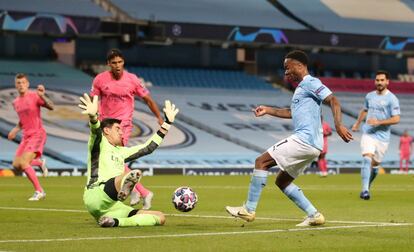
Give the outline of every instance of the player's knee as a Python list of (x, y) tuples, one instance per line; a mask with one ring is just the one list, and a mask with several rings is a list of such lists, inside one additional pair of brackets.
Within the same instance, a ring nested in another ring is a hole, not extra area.
[(256, 158), (255, 163), (255, 169), (259, 169), (262, 170), (266, 169), (266, 167), (265, 163), (261, 157), (257, 157), (259, 158)]
[(13, 160), (12, 164), (13, 168), (18, 169), (20, 169), (20, 162), (17, 160)]
[(380, 163), (374, 160), (372, 160), (371, 165), (372, 163), (372, 167), (374, 167), (380, 165)]
[(20, 163), (20, 169), (24, 170), (26, 168), (29, 166), (30, 166), (30, 162), (26, 161), (27, 160), (22, 160)]

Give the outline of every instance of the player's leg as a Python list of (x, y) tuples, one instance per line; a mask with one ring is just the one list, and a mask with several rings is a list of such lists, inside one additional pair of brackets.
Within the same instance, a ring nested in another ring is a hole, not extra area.
[[(131, 206), (137, 205), (140, 201), (141, 197), (142, 197), (144, 202), (143, 205), (143, 209), (147, 210), (151, 207), (153, 195), (153, 193), (145, 188), (142, 184), (143, 183), (138, 182), (135, 186), (131, 192), (130, 203)], [(125, 172), (126, 172), (130, 171), (129, 167), (125, 166)]]
[(380, 163), (376, 161), (375, 160), (373, 157), (372, 164), (372, 169), (370, 175), (369, 183), (369, 187), (370, 189), (371, 185), (377, 176), (379, 171), (380, 165)]
[(375, 139), (372, 138), (364, 134), (361, 139), (361, 150), (363, 158), (361, 169), (361, 183), (362, 187), (361, 191), (360, 196), (361, 199), (368, 200), (370, 199), (369, 188), (369, 183), (371, 174), (372, 162), (374, 155), (376, 151), (376, 144)]
[[(152, 204), (152, 199), (154, 195), (153, 192), (152, 192), (143, 186), (142, 183), (138, 182), (131, 193), (131, 197), (130, 204), (131, 206), (136, 205), (139, 203), (141, 196), (143, 199), (143, 209), (150, 209)], [(129, 138), (131, 134), (132, 130), (132, 126), (130, 125), (123, 125), (122, 123), (122, 128), (123, 134), (122, 139), (124, 147), (125, 146), (127, 146)]]
[(325, 223), (325, 219), (323, 215), (319, 212), (307, 198), (304, 194), (302, 190), (296, 185), (293, 182), (295, 178), (290, 175), (287, 171), (281, 170), (278, 174), (276, 180), (276, 184), (283, 193), (303, 211), (305, 212), (307, 216), (303, 222), (296, 226), (302, 226), (321, 225)]
[(327, 175), (327, 166), (325, 157), (326, 153), (325, 152), (321, 152), (321, 153), (318, 158), (318, 164), (321, 174), (322, 177), (326, 177)]
[[(112, 211), (100, 218), (98, 224), (102, 227), (120, 227), (143, 226), (147, 226), (164, 225), (166, 219), (163, 213), (159, 211), (139, 210), (134, 209), (127, 214), (127, 217), (115, 217), (116, 213)], [(120, 209), (127, 209), (129, 206), (117, 204), (112, 208), (118, 208), (117, 211), (123, 211)]]
[(22, 175), (23, 169), (21, 166), (21, 158), (25, 150), (28, 143), (28, 142), (24, 136), (17, 148), (15, 153), (15, 157), (12, 163), (12, 165), (14, 169), (14, 173), (17, 175)]
[(39, 181), (33, 168), (30, 164), (33, 159), (37, 156), (37, 154), (33, 152), (24, 152), (21, 157), (20, 162), (20, 166), (23, 170), (27, 177), (31, 182), (32, 183), (35, 190), (35, 191), (34, 195), (30, 198), (29, 197), (29, 201), (37, 201), (45, 198), (46, 194), (41, 186)]
[[(370, 188), (373, 182), (376, 178), (378, 174), (381, 162), (383, 160), (383, 156), (384, 157), (388, 147), (388, 143), (380, 142), (381, 141), (376, 141), (375, 144), (375, 152), (373, 157), (372, 155), (372, 160), (371, 165), (372, 169), (370, 175), (368, 188)], [(368, 200), (370, 197), (370, 195), (368, 195)]]
[(117, 196), (118, 200), (122, 201), (126, 199), (130, 194), (136, 184), (137, 183), (138, 183), (142, 176), (142, 172), (139, 170), (132, 170), (130, 171), (125, 173), (119, 176), (115, 177), (115, 183), (116, 191), (118, 192)]
[(405, 160), (405, 171), (408, 175), (408, 173), (410, 162), (409, 153)]
[(42, 171), (44, 177), (47, 177), (48, 173), (48, 169), (46, 165), (46, 160), (47, 159), (43, 158), (38, 157), (38, 158), (33, 159), (31, 163), (29, 164), (32, 166), (38, 166)]
[(238, 217), (250, 222), (255, 219), (255, 213), (261, 193), (267, 182), (268, 169), (276, 165), (276, 162), (268, 152), (265, 152), (255, 160), (255, 168), (253, 172), (249, 186), (248, 196), (245, 205), (240, 207), (234, 207), (226, 206), (226, 211), (233, 216)]
[(325, 220), (322, 214), (320, 214), (310, 201), (305, 196), (300, 188), (293, 183), (293, 180), (297, 178), (315, 158), (320, 155), (320, 151), (317, 149), (303, 142), (298, 138), (293, 136), (289, 138), (287, 143), (276, 148), (276, 152), (271, 153), (278, 165), (280, 169), (275, 182), (279, 189), (293, 202), (302, 210), (306, 213), (307, 216), (304, 222), (297, 225), (299, 226), (320, 225), (324, 224)]
[[(163, 225), (165, 221), (165, 217), (161, 212), (155, 211), (139, 211), (118, 201), (119, 190), (122, 190), (122, 181), (127, 180), (124, 178), (131, 175), (135, 171), (131, 171), (128, 173), (108, 180), (105, 184), (103, 188), (97, 187), (87, 191), (89, 194), (93, 193), (96, 195), (88, 195), (84, 196), (84, 201), (87, 206), (89, 212), (97, 219), (99, 219), (98, 224), (103, 227), (130, 226), (146, 226)], [(97, 195), (99, 193), (102, 195)]]

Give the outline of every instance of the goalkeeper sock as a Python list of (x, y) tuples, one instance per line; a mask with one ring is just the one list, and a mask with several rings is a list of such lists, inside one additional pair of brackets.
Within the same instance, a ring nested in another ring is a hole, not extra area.
[(141, 226), (152, 226), (159, 225), (161, 221), (159, 216), (151, 214), (137, 214), (130, 217), (124, 218), (116, 218), (115, 220), (119, 221), (118, 222), (118, 226), (122, 227)]
[(361, 170), (362, 187), (362, 191), (368, 191), (369, 189), (369, 185), (371, 169), (371, 164), (372, 158), (368, 156), (364, 156), (363, 164)]
[(313, 216), (316, 212), (317, 214), (317, 210), (312, 204), (305, 196), (302, 191), (299, 187), (292, 183), (291, 183), (283, 190), (284, 194), (291, 200), (301, 209), (305, 212), (306, 212), (307, 216)]
[(247, 202), (246, 202), (245, 206), (248, 212), (252, 212), (256, 210), (258, 202), (259, 201), (262, 190), (265, 186), (267, 181), (268, 171), (255, 169), (251, 178), (249, 189)]

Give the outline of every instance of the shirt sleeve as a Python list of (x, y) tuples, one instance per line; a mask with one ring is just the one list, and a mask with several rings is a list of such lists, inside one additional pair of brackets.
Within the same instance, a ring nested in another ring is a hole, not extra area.
[(157, 132), (143, 144), (131, 147), (122, 147), (121, 150), (124, 157), (125, 162), (129, 162), (133, 160), (137, 159), (141, 157), (152, 153), (161, 143), (163, 139)]
[(391, 115), (394, 116), (399, 115), (401, 114), (400, 109), (399, 102), (398, 98), (394, 97), (393, 97), (391, 101), (391, 105), (390, 103), (391, 109)]
[(135, 86), (135, 94), (142, 98), (143, 97), (147, 96), (150, 92), (149, 91), (144, 85), (140, 79), (134, 74), (132, 78), (133, 78), (133, 82)]
[(364, 108), (363, 109), (367, 111), (369, 108), (368, 95), (366, 95), (364, 102)]
[(90, 130), (90, 134), (88, 143), (89, 149), (92, 149), (95, 144), (95, 143), (100, 142), (100, 141), (102, 137), (102, 132), (100, 128), (100, 122), (99, 120), (94, 124), (90, 122), (89, 123)]
[(325, 100), (328, 96), (332, 94), (332, 91), (327, 87), (319, 80), (315, 78), (310, 81), (311, 85), (310, 86), (310, 91), (321, 101)]
[(91, 94), (89, 95), (93, 97), (94, 95), (101, 96), (101, 94), (99, 84), (100, 82), (98, 76), (94, 78), (91, 89), (90, 93)]

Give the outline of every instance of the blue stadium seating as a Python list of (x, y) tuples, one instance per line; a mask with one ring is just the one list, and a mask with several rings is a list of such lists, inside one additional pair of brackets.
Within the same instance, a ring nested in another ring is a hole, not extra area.
[(112, 15), (105, 11), (97, 5), (90, 0), (29, 0), (31, 1), (23, 0), (14, 0), (10, 1), (0, 1), (0, 10), (12, 11), (31, 12), (49, 13), (56, 14), (72, 15), (76, 16), (99, 17), (109, 17)]
[(276, 28), (299, 29), (306, 29), (304, 26), (289, 18), (272, 6), (268, 1), (236, 0), (206, 0), (202, 1), (198, 0), (184, 0), (176, 1), (154, 0), (112, 0), (113, 3), (133, 17), (140, 20), (193, 23), (243, 26)]
[[(378, 1), (374, 5), (371, 0), (368, 5), (363, 1), (345, 1), (311, 0), (280, 0), (278, 1), (292, 13), (317, 29), (321, 31), (332, 32), (360, 34), (394, 36), (413, 36), (412, 29), (414, 23), (414, 1)], [(339, 13), (328, 5), (337, 6), (346, 10), (353, 15), (348, 17)], [(390, 5), (395, 6), (392, 8), (386, 8)]]
[(250, 75), (240, 71), (213, 70), (182, 68), (170, 68), (148, 67), (129, 67), (128, 70), (142, 77), (147, 81), (151, 81), (155, 86), (168, 87), (189, 87), (212, 88), (237, 89), (268, 90), (276, 89), (272, 87), (272, 86), (256, 76)]

